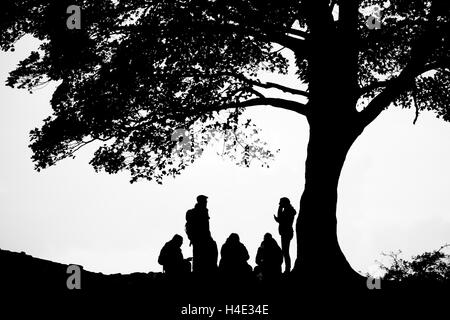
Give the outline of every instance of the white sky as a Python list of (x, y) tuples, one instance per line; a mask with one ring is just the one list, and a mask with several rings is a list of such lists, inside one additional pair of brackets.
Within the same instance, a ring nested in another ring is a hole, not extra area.
[[(36, 257), (64, 263), (82, 264), (87, 270), (109, 273), (162, 271), (156, 260), (162, 245), (177, 232), (184, 237), (185, 212), (195, 204), (197, 194), (208, 194), (212, 233), (220, 249), (230, 232), (237, 232), (249, 251), (253, 266), (256, 251), (266, 231), (278, 236), (276, 223), (272, 220), (281, 196), (289, 197), (297, 210), (304, 182), (304, 165), (309, 126), (304, 118), (291, 112), (267, 107), (252, 108), (247, 113), (263, 131), (263, 137), (275, 148), (282, 149), (270, 169), (237, 167), (212, 153), (207, 154), (176, 179), (167, 179), (163, 186), (144, 181), (131, 185), (127, 173), (117, 175), (97, 174), (88, 163), (94, 150), (90, 148), (83, 150), (75, 160), (66, 160), (40, 173), (34, 172), (29, 145), (29, 131), (38, 126), (51, 112), (49, 101), (56, 86), (50, 85), (31, 94), (23, 90), (12, 89), (4, 85), (7, 75), (35, 44), (28, 39), (20, 42), (14, 53), (0, 53), (0, 248), (13, 251), (23, 251)], [(362, 271), (371, 270), (381, 253), (402, 249), (406, 257), (450, 243), (450, 145), (450, 124), (436, 118), (430, 113), (421, 115), (417, 124), (413, 126), (414, 111), (391, 109), (385, 112), (364, 132), (351, 149), (340, 180), (338, 210), (338, 231), (341, 246), (353, 268)], [(183, 247), (185, 256), (192, 256), (186, 240)], [(295, 238), (290, 252), (295, 260)]]

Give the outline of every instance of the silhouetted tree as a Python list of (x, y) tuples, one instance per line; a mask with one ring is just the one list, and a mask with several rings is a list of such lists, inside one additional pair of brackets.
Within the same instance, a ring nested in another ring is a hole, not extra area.
[(426, 252), (422, 254), (414, 256), (409, 260), (406, 260), (400, 257), (401, 251), (383, 255), (388, 257), (392, 260), (386, 265), (382, 264), (381, 267), (385, 272), (383, 278), (384, 280), (407, 281), (425, 281), (438, 282), (442, 283), (446, 282), (450, 285), (450, 255), (444, 251), (450, 246), (450, 245), (445, 245), (440, 248), (431, 252)]
[[(310, 127), (305, 186), (301, 201), (297, 226), (298, 256), (296, 268), (324, 274), (331, 268), (335, 274), (354, 274), (339, 247), (336, 232), (336, 208), (338, 179), (348, 150), (360, 134), (392, 103), (403, 108), (415, 107), (417, 111), (432, 110), (442, 119), (449, 121), (449, 0), (443, 0), (292, 0), (142, 1), (76, 0), (82, 9), (80, 30), (66, 28), (67, 7), (74, 4), (72, 0), (2, 0), (0, 19), (0, 47), (5, 50), (11, 49), (20, 37), (28, 33), (43, 41), (39, 50), (33, 52), (10, 75), (7, 85), (31, 89), (46, 81), (60, 81), (52, 99), (53, 115), (46, 119), (42, 127), (31, 132), (33, 159), (38, 170), (53, 165), (59, 160), (72, 156), (83, 146), (97, 141), (101, 143), (91, 162), (95, 169), (113, 173), (128, 169), (134, 181), (140, 178), (161, 180), (165, 175), (176, 175), (199, 156), (201, 148), (211, 139), (211, 132), (225, 132), (227, 148), (244, 166), (254, 157), (266, 160), (274, 156), (264, 145), (252, 143), (254, 131), (251, 122), (239, 119), (245, 107), (270, 106), (287, 110), (306, 117)], [(176, 158), (171, 155), (177, 143), (169, 138), (175, 128), (197, 129), (198, 137), (184, 157)], [(295, 67), (301, 84), (296, 88), (260, 81), (258, 71), (286, 74), (290, 65)], [(381, 6), (381, 29), (370, 23), (363, 9), (375, 5)], [(272, 95), (275, 90), (292, 94), (289, 98)], [(289, 51), (296, 57), (292, 63), (282, 54)], [(227, 109), (225, 118), (220, 119), (216, 113)]]

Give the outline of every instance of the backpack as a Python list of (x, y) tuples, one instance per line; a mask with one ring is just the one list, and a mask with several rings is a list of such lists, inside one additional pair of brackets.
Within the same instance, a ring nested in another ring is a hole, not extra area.
[(187, 236), (190, 241), (195, 237), (195, 232), (194, 227), (195, 229), (195, 223), (193, 214), (194, 214), (193, 210), (191, 209), (192, 210), (188, 210), (186, 214), (186, 220), (185, 231)]
[(163, 266), (167, 263), (167, 258), (168, 244), (166, 243), (161, 250), (160, 254), (158, 258), (158, 263)]

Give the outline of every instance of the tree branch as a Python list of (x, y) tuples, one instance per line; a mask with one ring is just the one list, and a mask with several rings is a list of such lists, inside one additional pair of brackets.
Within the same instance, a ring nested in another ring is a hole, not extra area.
[(360, 88), (359, 95), (360, 97), (367, 93), (371, 92), (371, 91), (376, 89), (385, 87), (389, 85), (392, 81), (392, 79), (384, 81), (378, 81), (364, 87)]
[(276, 89), (289, 93), (309, 98), (309, 92), (284, 86), (276, 83), (270, 82), (262, 83), (261, 81), (257, 80), (250, 79), (245, 76), (241, 74), (234, 73), (228, 72), (224, 72), (219, 74), (219, 75), (224, 76), (228, 76), (233, 77), (246, 83), (250, 85), (255, 86), (262, 88), (269, 89), (273, 88)]
[(309, 37), (309, 33), (307, 32), (296, 29), (291, 28), (285, 33), (301, 37), (306, 40)]
[(423, 73), (436, 68), (436, 65), (432, 64), (426, 64), (427, 58), (433, 49), (440, 41), (440, 37), (439, 33), (432, 29), (428, 29), (417, 41), (411, 52), (411, 59), (401, 72), (398, 77), (387, 81), (385, 83), (379, 82), (378, 85), (385, 86), (385, 89), (373, 99), (365, 109), (360, 112), (361, 124), (365, 127), (378, 117), (379, 114), (393, 101), (403, 92), (411, 88), (415, 85), (415, 78)]
[(289, 33), (301, 36), (301, 37), (305, 38), (307, 34), (299, 30), (294, 29), (290, 29), (285, 32), (281, 31), (274, 30), (270, 28), (253, 28), (249, 26), (243, 26), (240, 24), (233, 24), (229, 23), (225, 24), (213, 23), (202, 23), (197, 25), (202, 27), (204, 32), (210, 32), (214, 31), (221, 32), (230, 32), (247, 36), (249, 35), (257, 39), (265, 41), (277, 43), (282, 46), (283, 46), (292, 50), (298, 50), (302, 43), (306, 41), (305, 39), (300, 39), (296, 37), (288, 36)]
[(229, 109), (238, 108), (242, 108), (254, 106), (262, 106), (267, 105), (287, 110), (293, 111), (300, 114), (307, 116), (309, 112), (308, 113), (307, 105), (300, 103), (295, 101), (277, 98), (254, 98), (242, 102), (236, 103), (227, 104), (218, 106), (210, 109), (210, 111), (219, 111)]
[(361, 117), (364, 126), (370, 124), (393, 100), (403, 92), (415, 86), (415, 79), (424, 73), (441, 68), (446, 68), (445, 64), (432, 63), (424, 66), (423, 68), (415, 72), (410, 72), (406, 67), (398, 77), (385, 81), (376, 82), (361, 89), (361, 95), (377, 88), (385, 87), (385, 90), (373, 99), (365, 109), (360, 112)]
[(415, 85), (413, 89), (413, 99), (415, 107), (415, 117), (413, 121), (414, 126), (415, 125), (418, 119), (420, 110), (419, 109), (418, 101), (417, 100), (417, 96), (416, 92), (417, 86)]
[(306, 97), (309, 97), (309, 93), (305, 91), (292, 88), (288, 87), (278, 84), (270, 82), (262, 83), (258, 81), (251, 81), (253, 85), (263, 88), (264, 88), (268, 89), (273, 88), (289, 93)]
[(360, 112), (361, 125), (365, 127), (378, 117), (378, 116), (383, 110), (389, 106), (391, 102), (395, 100), (400, 94), (412, 86), (415, 78), (417, 74), (409, 70), (410, 68), (406, 68), (399, 76), (389, 81), (389, 85), (387, 85), (385, 89), (372, 100), (367, 107)]
[(450, 57), (445, 58), (447, 59), (443, 59), (436, 61), (432, 62), (426, 65), (425, 68), (426, 69), (423, 73), (428, 71), (435, 70), (443, 68), (444, 69), (449, 69), (450, 67)]
[(302, 1), (303, 8), (307, 21), (309, 28), (311, 31), (311, 37), (317, 39), (315, 40), (323, 39), (323, 36), (329, 35), (333, 34), (334, 29), (335, 29), (333, 16), (329, 9), (329, 5), (328, 0), (316, 0), (314, 1)]
[[(416, 77), (430, 71), (439, 69), (444, 68), (449, 68), (450, 66), (450, 60), (446, 59), (441, 60), (426, 64), (422, 71), (418, 75), (417, 73)], [(388, 80), (375, 82), (360, 89), (359, 96), (361, 96), (375, 89), (386, 87), (392, 83), (394, 79), (390, 79)]]
[[(426, 64), (434, 49), (439, 48), (443, 40), (449, 41), (449, 35), (446, 31), (450, 27), (450, 23), (447, 22), (443, 25), (428, 24), (421, 36), (417, 39), (412, 47), (410, 60), (401, 72), (399, 76), (389, 81), (390, 82), (381, 93), (374, 98), (365, 109), (360, 112), (361, 124), (363, 128), (375, 120), (382, 111), (403, 92), (415, 86), (415, 78), (427, 71), (434, 69), (440, 64), (449, 65), (445, 58), (437, 64)], [(439, 12), (443, 8), (439, 7), (445, 2), (432, 2), (430, 22), (435, 20), (439, 16)], [(448, 1), (444, 4), (448, 7)]]

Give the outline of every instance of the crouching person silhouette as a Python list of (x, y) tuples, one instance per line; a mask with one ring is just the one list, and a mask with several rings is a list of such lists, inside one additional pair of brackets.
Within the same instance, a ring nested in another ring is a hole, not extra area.
[(163, 266), (163, 270), (167, 277), (173, 278), (182, 276), (190, 273), (191, 267), (191, 258), (184, 259), (182, 254), (181, 247), (183, 243), (183, 237), (177, 234), (170, 241), (165, 244), (161, 250), (158, 260), (158, 263)]
[(259, 247), (257, 252), (256, 261), (257, 267), (255, 268), (255, 272), (258, 278), (261, 278), (265, 281), (270, 281), (279, 280), (281, 276), (281, 267), (283, 260), (282, 252), (278, 244), (275, 240), (270, 233), (266, 233), (260, 247)]
[(245, 246), (240, 241), (238, 234), (232, 232), (224, 244), (221, 249), (221, 258), (219, 266), (219, 271), (225, 278), (230, 279), (234, 279), (239, 280), (250, 277), (252, 271), (252, 267), (248, 264), (249, 256), (248, 252)]

